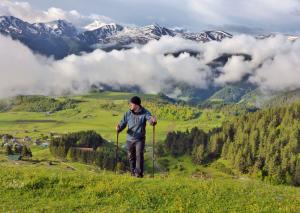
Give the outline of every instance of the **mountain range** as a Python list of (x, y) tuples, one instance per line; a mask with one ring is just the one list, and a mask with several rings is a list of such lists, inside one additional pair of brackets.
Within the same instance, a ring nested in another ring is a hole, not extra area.
[[(46, 23), (29, 23), (12, 16), (0, 16), (0, 34), (8, 36), (23, 43), (36, 53), (46, 56), (51, 56), (58, 61), (71, 54), (75, 54), (79, 55), (83, 52), (91, 52), (97, 48), (107, 51), (133, 48), (134, 45), (143, 45), (152, 40), (158, 40), (163, 36), (169, 36), (173, 37), (178, 36), (187, 39), (199, 42), (221, 41), (225, 38), (232, 38), (233, 36), (229, 33), (222, 31), (189, 32), (182, 30), (165, 28), (157, 24), (140, 27), (124, 26), (114, 23), (107, 24), (95, 21), (81, 29), (76, 28), (73, 24), (63, 20), (58, 20)], [(210, 105), (220, 101), (226, 104), (234, 103), (255, 104), (264, 99), (258, 90), (256, 86), (248, 83), (246, 78), (240, 82), (220, 87), (214, 86), (204, 89), (193, 87), (182, 82), (170, 82), (170, 91), (160, 91), (167, 94), (172, 93), (175, 89), (179, 89), (182, 93), (179, 99), (187, 100), (192, 103), (200, 103), (206, 105)], [(223, 67), (233, 54), (225, 54), (207, 64), (211, 68), (215, 75), (218, 75), (218, 67)], [(293, 91), (291, 95), (284, 93), (275, 94), (272, 99), (272, 103), (276, 100), (282, 100), (286, 97), (291, 100), (298, 100), (300, 97), (300, 90)], [(188, 50), (182, 50), (177, 52), (165, 53), (165, 55), (171, 54), (177, 57), (182, 53), (186, 52), (195, 57), (199, 55), (199, 52)], [(123, 91), (139, 91), (138, 87), (133, 86), (132, 88), (122, 87)], [(113, 90), (109, 85), (92, 85), (98, 88)], [(237, 54), (244, 57), (244, 60), (252, 60), (250, 55)], [(273, 35), (261, 35), (256, 38), (263, 39)], [(299, 38), (291, 35), (288, 39), (294, 40)]]
[(227, 32), (219, 31), (208, 31), (196, 33), (182, 30), (175, 30), (166, 28), (156, 24), (140, 27), (124, 26), (114, 23), (107, 24), (95, 22), (83, 28), (84, 30), (76, 28), (73, 24), (63, 20), (58, 20), (46, 23), (29, 23), (12, 16), (0, 16), (0, 33), (6, 35), (10, 36), (14, 39), (19, 40), (35, 52), (47, 56), (54, 56), (55, 59), (61, 59), (71, 54), (79, 54), (82, 52), (90, 52), (98, 48), (108, 51), (115, 49), (127, 49), (132, 47), (132, 45), (143, 45), (152, 40), (158, 40), (163, 36), (178, 36), (187, 39), (200, 42), (216, 41), (220, 41), (225, 38), (230, 38), (233, 36)]

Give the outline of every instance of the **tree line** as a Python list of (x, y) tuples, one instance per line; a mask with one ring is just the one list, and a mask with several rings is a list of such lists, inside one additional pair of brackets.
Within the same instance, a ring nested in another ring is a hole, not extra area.
[(57, 99), (49, 97), (44, 96), (32, 95), (24, 96), (26, 95), (21, 95), (5, 100), (1, 100), (0, 103), (0, 111), (7, 111), (11, 110), (18, 111), (39, 112), (54, 112), (63, 110), (68, 109), (73, 109), (77, 106), (80, 101), (78, 100), (71, 99), (67, 98), (61, 99)]
[(230, 161), (232, 165), (242, 173), (253, 175), (263, 180), (278, 184), (300, 185), (300, 103), (296, 103), (290, 106), (264, 109), (251, 113), (245, 113), (236, 117), (230, 121), (223, 123), (222, 127), (214, 129), (207, 133), (197, 128), (193, 128), (191, 131), (181, 132), (169, 132), (163, 144), (157, 145), (157, 154), (162, 155), (169, 153), (174, 157), (186, 154), (190, 155), (195, 163), (204, 164), (217, 159), (221, 157)]
[[(55, 156), (60, 158), (84, 163), (89, 164), (93, 164), (98, 166), (103, 169), (114, 170), (116, 165), (115, 150), (115, 145), (106, 141), (98, 134), (94, 131), (90, 130), (91, 131), (83, 131), (61, 135), (60, 137), (53, 137), (50, 142), (49, 148), (51, 153)], [(119, 148), (118, 159), (118, 170), (126, 170), (128, 167), (128, 163), (126, 159), (126, 153), (124, 149)]]

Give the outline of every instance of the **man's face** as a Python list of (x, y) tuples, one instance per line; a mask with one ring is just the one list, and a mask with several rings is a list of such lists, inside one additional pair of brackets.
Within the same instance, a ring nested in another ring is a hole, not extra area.
[(138, 109), (139, 105), (132, 103), (130, 103), (130, 110), (136, 111)]

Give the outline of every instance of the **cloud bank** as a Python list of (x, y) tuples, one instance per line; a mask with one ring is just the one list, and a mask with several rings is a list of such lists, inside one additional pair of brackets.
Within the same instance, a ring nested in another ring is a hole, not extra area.
[[(245, 76), (249, 76), (248, 81), (256, 85), (264, 91), (272, 91), (291, 90), (300, 88), (300, 40), (290, 41), (284, 36), (277, 36), (262, 40), (258, 40), (251, 36), (241, 35), (230, 39), (226, 39), (221, 42), (198, 43), (178, 38), (164, 37), (158, 41), (154, 40), (143, 46), (127, 50), (107, 52), (99, 50), (80, 56), (72, 55), (57, 61), (34, 54), (22, 44), (7, 37), (0, 36), (0, 77), (1, 81), (0, 88), (0, 97), (5, 97), (23, 94), (59, 95), (67, 93), (83, 93), (88, 91), (92, 84), (106, 84), (116, 88), (121, 85), (137, 86), (147, 93), (156, 93), (170, 87), (169, 82), (182, 82), (198, 88), (206, 88), (211, 85), (224, 85), (242, 80)], [(211, 68), (206, 64), (226, 53), (235, 54), (240, 53), (252, 55), (252, 61), (245, 61), (242, 56), (233, 56), (224, 66), (217, 68), (221, 75), (215, 76)], [(165, 55), (165, 53), (175, 52), (183, 49), (187, 49), (200, 52), (200, 56), (196, 58), (186, 53), (182, 54), (178, 57), (171, 55)]]

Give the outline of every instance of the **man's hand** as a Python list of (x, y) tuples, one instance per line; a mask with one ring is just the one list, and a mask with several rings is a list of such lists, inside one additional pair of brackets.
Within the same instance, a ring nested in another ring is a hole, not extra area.
[(118, 134), (120, 131), (120, 127), (118, 123), (116, 126), (116, 130)]
[(153, 126), (155, 126), (157, 123), (156, 117), (152, 116), (149, 121), (151, 122), (149, 123)]

